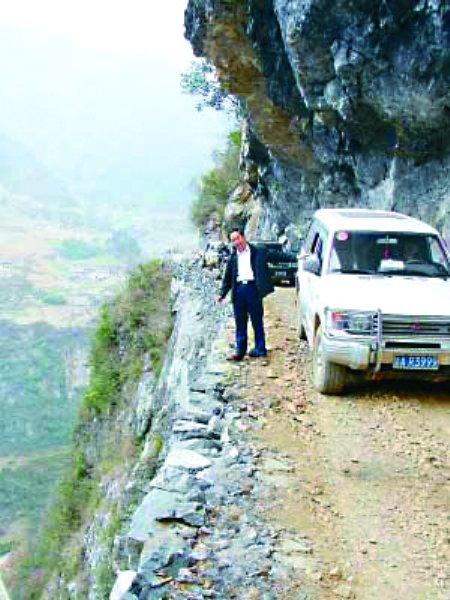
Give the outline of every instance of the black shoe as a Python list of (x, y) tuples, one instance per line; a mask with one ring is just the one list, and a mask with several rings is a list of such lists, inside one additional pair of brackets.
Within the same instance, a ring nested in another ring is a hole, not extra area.
[(237, 353), (233, 353), (226, 358), (227, 359), (225, 360), (238, 362), (243, 360), (245, 355)]
[(254, 348), (255, 349), (250, 350), (248, 354), (250, 358), (262, 358), (267, 357), (267, 351), (260, 351)]

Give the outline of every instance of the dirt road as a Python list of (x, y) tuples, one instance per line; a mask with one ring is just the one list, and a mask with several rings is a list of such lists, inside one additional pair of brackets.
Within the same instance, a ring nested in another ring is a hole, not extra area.
[(266, 302), (266, 317), (269, 357), (267, 361), (246, 359), (239, 367), (243, 398), (252, 407), (254, 426), (250, 427), (249, 434), (261, 455), (259, 477), (263, 494), (261, 512), (280, 530), (280, 554), (294, 566), (299, 588), (294, 581), (283, 597), (297, 599), (296, 588), (308, 589), (308, 599), (351, 598), (366, 600), (446, 600), (450, 599), (450, 531), (449, 527), (450, 499), (449, 443), (450, 439), (450, 387), (399, 383), (368, 384), (354, 389), (345, 397), (322, 396), (311, 389), (309, 352), (304, 343), (297, 340), (295, 325), (294, 290), (279, 289)]

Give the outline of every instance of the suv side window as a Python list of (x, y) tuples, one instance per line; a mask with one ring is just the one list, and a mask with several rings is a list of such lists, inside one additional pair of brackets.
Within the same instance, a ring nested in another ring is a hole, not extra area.
[(317, 256), (322, 263), (323, 253), (323, 241), (321, 236), (319, 232), (317, 232), (314, 238), (311, 250), (311, 254), (313, 254)]
[(315, 255), (319, 260), (321, 265), (323, 264), (324, 252), (327, 238), (327, 234), (320, 222), (314, 220), (308, 231), (303, 247), (304, 255), (308, 256)]
[(325, 231), (321, 228), (317, 230), (313, 240), (311, 250), (311, 254), (316, 255), (320, 262), (321, 266), (323, 265), (325, 247), (327, 239), (327, 235)]
[(316, 237), (317, 233), (318, 225), (316, 221), (313, 221), (310, 226), (305, 238), (305, 241), (303, 247), (304, 251), (307, 255), (311, 254), (313, 250), (312, 250)]
[(436, 263), (441, 265), (448, 271), (449, 264), (442, 245), (438, 239), (439, 238), (432, 238), (430, 241), (430, 247), (429, 249), (431, 253), (431, 259), (436, 265)]

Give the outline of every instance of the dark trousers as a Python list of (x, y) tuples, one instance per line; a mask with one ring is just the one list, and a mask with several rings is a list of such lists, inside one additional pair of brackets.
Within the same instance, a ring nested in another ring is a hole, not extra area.
[(247, 284), (237, 283), (234, 295), (233, 307), (236, 327), (235, 342), (235, 350), (237, 354), (243, 355), (247, 352), (248, 338), (247, 332), (249, 315), (253, 326), (255, 341), (255, 349), (259, 352), (266, 353), (264, 326), (263, 323), (263, 303), (261, 298), (258, 293), (256, 286), (254, 282), (248, 282)]

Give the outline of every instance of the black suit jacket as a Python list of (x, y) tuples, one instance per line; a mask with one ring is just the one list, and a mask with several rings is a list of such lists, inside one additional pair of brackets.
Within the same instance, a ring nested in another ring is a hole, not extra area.
[[(261, 299), (274, 291), (274, 287), (272, 283), (271, 278), (267, 264), (267, 261), (272, 253), (265, 250), (266, 249), (256, 247), (252, 244), (248, 244), (250, 248), (251, 255), (250, 256), (252, 269), (254, 274), (256, 286)], [(233, 301), (236, 287), (238, 271), (237, 251), (234, 249), (231, 254), (227, 264), (222, 283), (220, 294), (221, 299), (225, 297), (231, 289)]]

